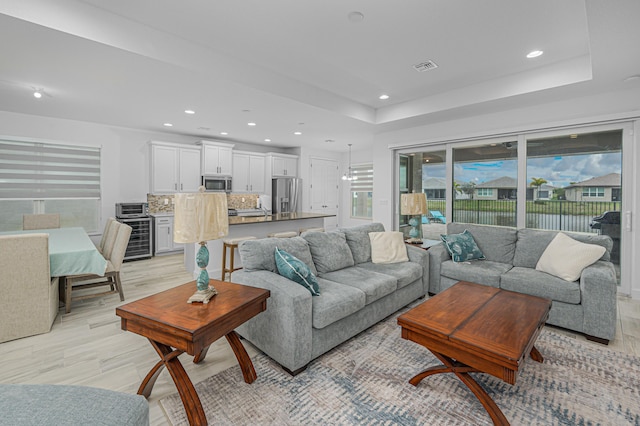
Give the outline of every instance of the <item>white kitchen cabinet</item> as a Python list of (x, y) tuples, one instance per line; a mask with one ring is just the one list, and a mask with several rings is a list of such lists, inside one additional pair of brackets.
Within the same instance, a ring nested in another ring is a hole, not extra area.
[(297, 177), (297, 171), (298, 157), (294, 155), (280, 154), (271, 154), (271, 173), (272, 177)]
[(233, 152), (233, 179), (232, 188), (233, 192), (246, 193), (265, 193), (266, 188), (265, 183), (265, 155), (263, 154), (238, 151)]
[(154, 255), (166, 253), (171, 253), (184, 250), (184, 244), (174, 243), (173, 238), (173, 226), (174, 220), (173, 216), (162, 216), (160, 217), (154, 217), (154, 238), (155, 242), (154, 251)]
[(155, 194), (186, 192), (196, 192), (200, 184), (200, 149), (196, 147), (187, 147), (174, 144), (159, 142), (150, 142), (150, 153), (151, 162), (150, 167), (150, 193)]
[(202, 146), (201, 163), (202, 175), (209, 176), (232, 176), (233, 168), (232, 166), (233, 160), (232, 154), (234, 145), (220, 142), (208, 141), (199, 141), (198, 144)]

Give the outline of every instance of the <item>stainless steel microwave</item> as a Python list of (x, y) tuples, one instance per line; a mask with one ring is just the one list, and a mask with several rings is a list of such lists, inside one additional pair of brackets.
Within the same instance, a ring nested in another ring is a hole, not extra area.
[(230, 193), (232, 190), (232, 178), (229, 176), (202, 176), (202, 184), (206, 191), (215, 192), (223, 192)]

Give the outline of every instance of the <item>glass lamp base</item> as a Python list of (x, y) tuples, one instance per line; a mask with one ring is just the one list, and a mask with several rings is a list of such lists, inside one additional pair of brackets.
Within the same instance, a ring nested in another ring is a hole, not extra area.
[(217, 290), (212, 287), (207, 288), (209, 289), (203, 290), (198, 290), (188, 299), (187, 303), (195, 303), (193, 302), (207, 304), (211, 298), (217, 294)]

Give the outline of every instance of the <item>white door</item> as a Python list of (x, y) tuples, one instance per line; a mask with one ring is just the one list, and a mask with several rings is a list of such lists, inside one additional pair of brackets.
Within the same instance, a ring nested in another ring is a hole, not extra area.
[(337, 161), (325, 159), (312, 158), (310, 161), (310, 211), (318, 213), (337, 214), (338, 208), (338, 194), (339, 190), (338, 183), (339, 179), (338, 174), (338, 165)]

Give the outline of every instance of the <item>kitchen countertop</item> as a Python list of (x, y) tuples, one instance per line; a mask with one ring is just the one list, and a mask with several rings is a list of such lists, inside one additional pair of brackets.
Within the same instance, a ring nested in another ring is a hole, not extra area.
[(150, 213), (149, 216), (154, 217), (173, 217), (175, 213), (171, 212), (159, 212), (157, 213)]
[(333, 214), (307, 213), (301, 212), (296, 212), (292, 213), (280, 213), (266, 216), (229, 216), (229, 225), (256, 224), (266, 222), (268, 223), (297, 220), (330, 217), (337, 216)]

